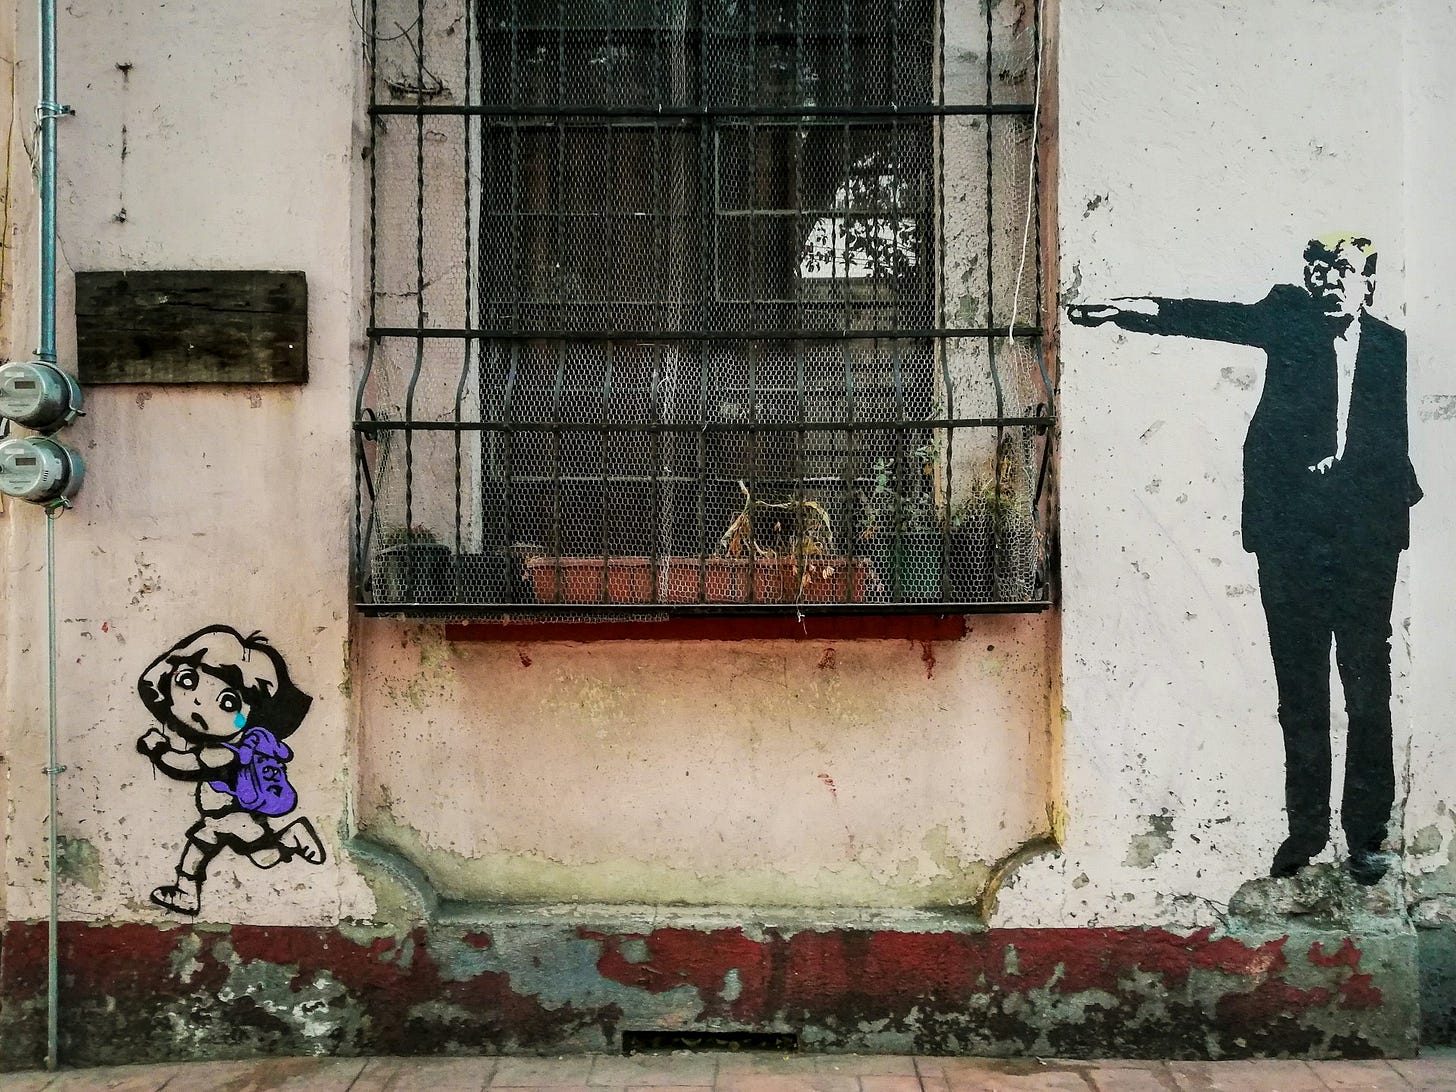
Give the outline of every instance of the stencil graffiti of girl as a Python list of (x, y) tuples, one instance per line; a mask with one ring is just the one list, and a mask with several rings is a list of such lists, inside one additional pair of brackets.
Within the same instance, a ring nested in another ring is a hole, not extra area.
[(310, 820), (302, 816), (275, 831), (272, 821), (294, 810), (298, 800), (285, 771), (293, 752), (281, 742), (298, 728), (313, 701), (292, 683), (282, 656), (257, 632), (245, 637), (229, 626), (212, 626), (185, 637), (146, 668), (137, 685), (142, 702), (158, 723), (137, 740), (137, 749), (170, 779), (196, 782), (196, 802), (200, 818), (188, 831), (174, 883), (155, 888), (150, 897), (155, 904), (182, 915), (197, 916), (208, 865), (225, 848), (247, 857), (258, 868), (269, 868), (296, 857), (315, 864), (325, 861), (325, 850)]

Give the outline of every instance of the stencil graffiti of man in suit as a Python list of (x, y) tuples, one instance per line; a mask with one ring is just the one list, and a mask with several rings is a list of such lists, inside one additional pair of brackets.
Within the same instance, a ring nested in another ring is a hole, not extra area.
[(1408, 455), (1405, 334), (1368, 313), (1375, 286), (1376, 248), (1368, 238), (1344, 234), (1312, 240), (1304, 252), (1304, 286), (1278, 285), (1256, 304), (1144, 297), (1070, 306), (1067, 317), (1079, 325), (1114, 324), (1127, 331), (1189, 337), (1259, 348), (1268, 356), (1262, 393), (1244, 441), (1242, 543), (1257, 559), (1285, 745), (1288, 836), (1275, 854), (1270, 875), (1291, 876), (1325, 847), (1329, 839), (1331, 770), (1329, 652), (1333, 640), (1349, 720), (1341, 817), (1349, 849), (1348, 869), (1359, 883), (1374, 884), (1388, 869), (1381, 849), (1394, 800), (1390, 659), (1391, 611), (1399, 553), (1409, 545), (1409, 508), (1422, 497)]

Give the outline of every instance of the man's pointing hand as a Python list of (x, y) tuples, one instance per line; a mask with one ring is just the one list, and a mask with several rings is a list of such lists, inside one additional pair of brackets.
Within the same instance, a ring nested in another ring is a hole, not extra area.
[(1088, 326), (1097, 326), (1109, 321), (1114, 321), (1126, 314), (1154, 317), (1158, 315), (1158, 306), (1155, 301), (1147, 298), (1130, 297), (1117, 299), (1106, 302), (1092, 302), (1067, 305), (1067, 317), (1073, 324)]

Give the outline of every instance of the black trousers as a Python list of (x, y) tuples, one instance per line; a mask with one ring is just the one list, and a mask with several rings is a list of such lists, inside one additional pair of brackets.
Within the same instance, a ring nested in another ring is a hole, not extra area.
[(1349, 717), (1341, 816), (1350, 850), (1377, 850), (1385, 839), (1394, 799), (1390, 657), (1391, 613), (1399, 550), (1358, 548), (1354, 543), (1318, 542), (1303, 548), (1257, 553), (1261, 597), (1265, 611), (1278, 692), (1278, 718), (1285, 738), (1286, 800), (1290, 836), (1313, 851), (1327, 843), (1330, 826), (1331, 757), (1331, 704), (1329, 656), (1332, 639)]

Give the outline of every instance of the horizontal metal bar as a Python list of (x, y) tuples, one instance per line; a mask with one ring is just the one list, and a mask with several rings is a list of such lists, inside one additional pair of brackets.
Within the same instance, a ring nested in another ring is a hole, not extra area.
[(746, 207), (725, 205), (714, 210), (714, 215), (720, 220), (729, 222), (762, 219), (793, 219), (812, 218), (816, 220), (827, 219), (885, 221), (913, 220), (916, 216), (929, 214), (932, 210), (926, 207), (907, 205), (890, 206), (877, 208), (866, 206), (851, 206), (836, 208), (804, 208)]
[(618, 40), (649, 39), (689, 40), (697, 42), (705, 38), (714, 44), (754, 42), (827, 41), (835, 45), (846, 41), (862, 44), (883, 36), (886, 30), (881, 26), (873, 30), (841, 22), (833, 25), (799, 25), (780, 30), (762, 26), (728, 29), (721, 26), (706, 26), (690, 18), (671, 26), (663, 24), (586, 22), (574, 23), (535, 21), (524, 18), (518, 21), (502, 20), (495, 24), (487, 23), (478, 29), (482, 37), (493, 40), (492, 45), (504, 44), (515, 38), (534, 44), (553, 44), (557, 38), (581, 39), (593, 45), (609, 35)]
[[(594, 341), (769, 341), (850, 340), (909, 340), (1007, 337), (1008, 327), (933, 327), (893, 330), (877, 329), (718, 331), (686, 330), (600, 330), (572, 331), (556, 329), (530, 331), (472, 328), (410, 327), (372, 326), (367, 329), (367, 336), (378, 339), (389, 338), (524, 341), (541, 340)], [(1041, 337), (1042, 329), (1038, 326), (1020, 326), (1015, 326), (1016, 334), (1029, 338)]]
[(894, 105), (878, 106), (797, 106), (781, 107), (757, 106), (732, 107), (645, 104), (638, 106), (553, 105), (503, 105), (448, 103), (430, 104), (374, 103), (368, 108), (371, 117), (394, 116), (473, 116), (515, 118), (550, 117), (699, 118), (822, 118), (827, 119), (968, 116), (1032, 115), (1034, 104), (1019, 103)]
[[(712, 214), (721, 220), (735, 221), (753, 218), (772, 219), (799, 218), (891, 221), (929, 214), (932, 210), (928, 207), (905, 205), (879, 207), (865, 206), (830, 208), (812, 208), (739, 207), (726, 205), (715, 210)], [(664, 221), (697, 224), (702, 218), (697, 212), (678, 211), (670, 212), (626, 208), (620, 209), (579, 211), (559, 209), (543, 210), (510, 210), (479, 213), (482, 220), (508, 222), (516, 220), (554, 222), (590, 221), (621, 221), (631, 223), (646, 221)], [(642, 303), (661, 306), (661, 300), (650, 300)]]
[(850, 421), (708, 422), (610, 422), (588, 421), (555, 422), (439, 421), (388, 421), (376, 419), (355, 420), (354, 431), (368, 436), (376, 433), (397, 432), (579, 433), (586, 434), (615, 433), (669, 433), (846, 432), (858, 432), (921, 429), (1016, 427), (1025, 426), (1042, 428), (1054, 425), (1057, 419), (1052, 416), (954, 418), (925, 420)]
[(842, 614), (974, 614), (1037, 613), (1047, 611), (1051, 605), (1049, 599), (1019, 602), (877, 602), (831, 603), (790, 602), (770, 603), (531, 603), (379, 603), (356, 601), (354, 607), (365, 615), (469, 616), (482, 614), (514, 616), (642, 613), (659, 614), (741, 616), (747, 615)]
[[(558, 476), (513, 473), (513, 483), (549, 486), (560, 484), (599, 486), (606, 484), (635, 485), (650, 485), (654, 483), (696, 485), (701, 481), (705, 486), (734, 487), (743, 479), (742, 473), (731, 476), (674, 474), (666, 470), (654, 476), (649, 474), (631, 475), (614, 474), (604, 475), (563, 474)], [(811, 475), (802, 478), (759, 474), (755, 478), (760, 487), (768, 486), (785, 489), (806, 488), (821, 492), (836, 493), (845, 490), (845, 479), (840, 476)], [(841, 450), (825, 449), (811, 457), (842, 459), (845, 453)], [(874, 485), (874, 479), (866, 474), (848, 479), (853, 486)], [(600, 429), (583, 429), (583, 435), (599, 434)]]

